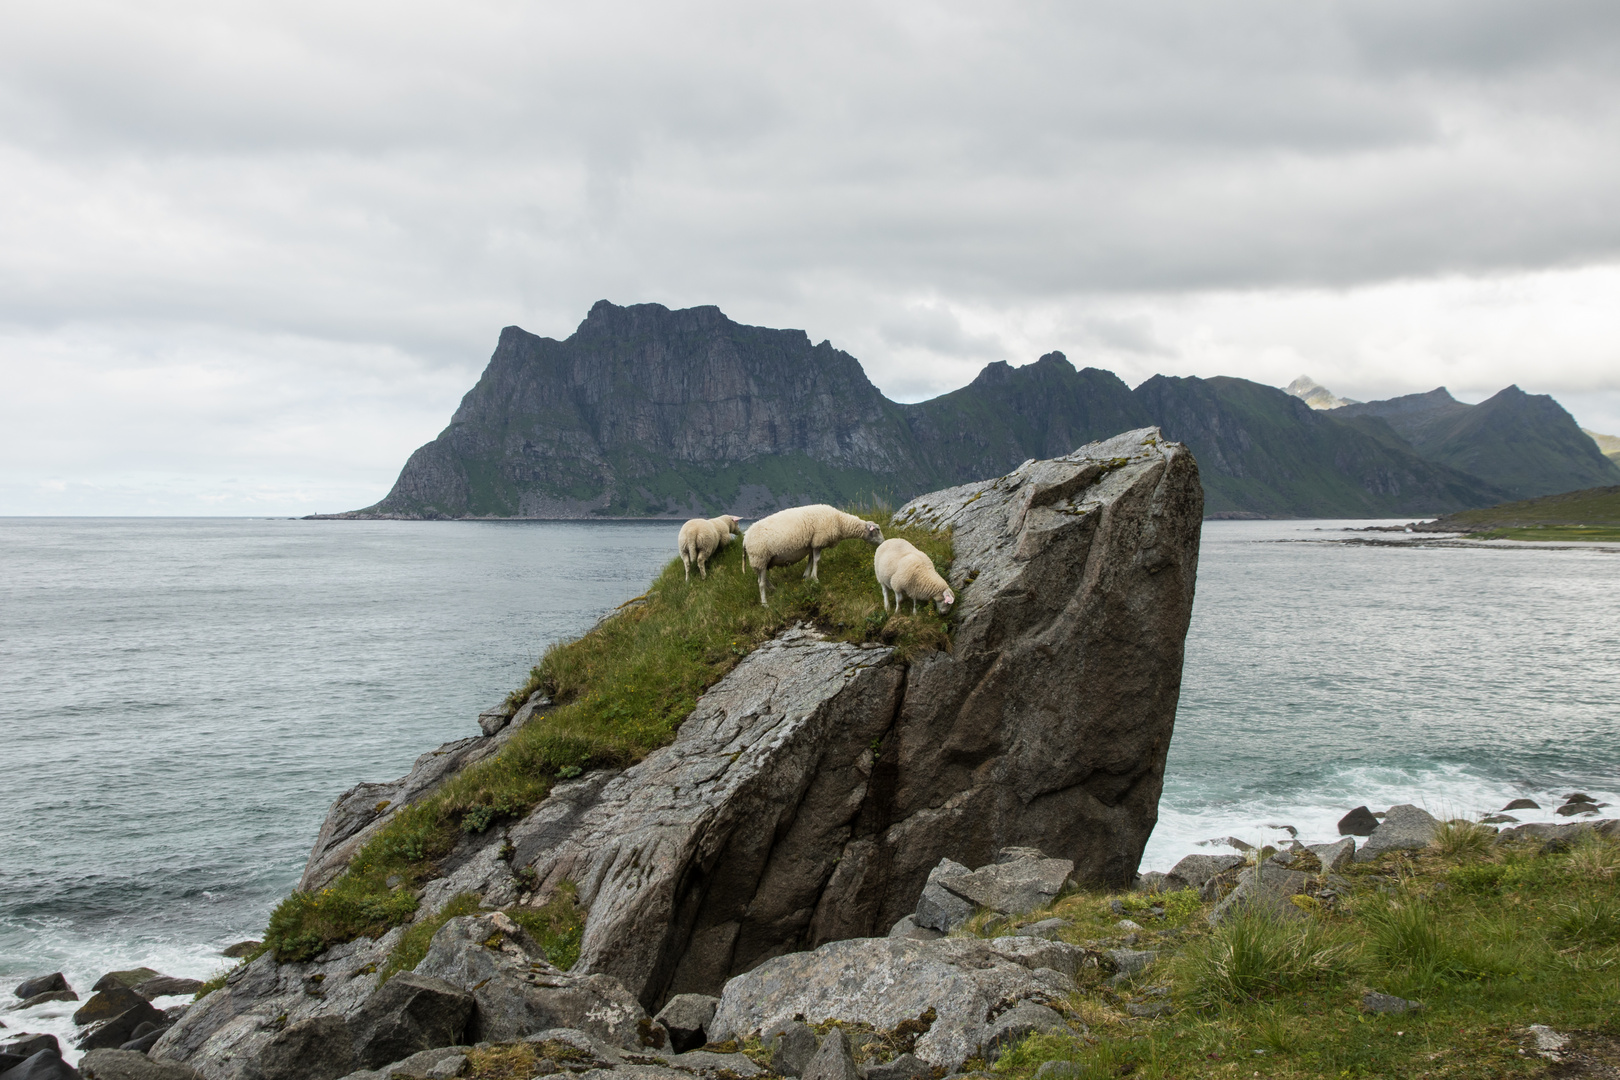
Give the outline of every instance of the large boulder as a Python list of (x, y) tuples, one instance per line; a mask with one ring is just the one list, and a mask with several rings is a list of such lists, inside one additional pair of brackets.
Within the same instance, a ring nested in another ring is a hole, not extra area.
[(45, 1049), (37, 1052), (4, 1072), (5, 1080), (80, 1080), (80, 1074), (65, 1062), (55, 1050)]
[(1421, 850), (1432, 841), (1440, 821), (1420, 808), (1406, 803), (1390, 807), (1383, 820), (1371, 833), (1362, 847), (1355, 854), (1354, 859), (1357, 863), (1370, 861), (1388, 852), (1400, 850)]
[(198, 1074), (188, 1066), (176, 1063), (153, 1062), (146, 1054), (123, 1049), (96, 1049), (85, 1054), (78, 1064), (78, 1069), (84, 1080), (200, 1080)]
[(1003, 914), (1023, 914), (1055, 901), (1074, 869), (1073, 860), (1046, 858), (1037, 850), (977, 870), (969, 874), (944, 878), (940, 882), (946, 889), (980, 907)]
[(125, 1043), (136, 1037), (136, 1030), (144, 1025), (149, 1027), (166, 1026), (167, 1020), (163, 1012), (141, 998), (137, 1004), (114, 1017), (96, 1022), (77, 1039), (76, 1046), (80, 1049), (120, 1048)]
[(678, 993), (717, 993), (726, 980), (782, 953), (841, 939), (879, 935), (916, 910), (931, 871), (944, 859), (984, 867), (1006, 845), (1026, 845), (1072, 865), (1077, 882), (1129, 887), (1153, 824), (1179, 691), (1185, 631), (1191, 611), (1202, 505), (1196, 465), (1187, 450), (1144, 428), (1051, 460), (1028, 463), (1006, 476), (923, 496), (897, 511), (897, 521), (953, 530), (955, 557), (949, 577), (958, 594), (951, 648), (897, 663), (888, 648), (838, 643), (798, 628), (756, 650), (706, 693), (669, 745), (621, 774), (600, 773), (563, 786), (504, 836), (514, 856), (506, 863), (495, 844), (426, 890), (425, 909), (470, 890), (497, 907), (520, 897), (514, 873), (533, 871), (537, 903), (570, 880), (588, 912), (578, 969), (615, 976), (650, 1009)]
[(73, 1022), (79, 1026), (110, 1019), (138, 1006), (150, 1004), (138, 992), (120, 983), (115, 982), (94, 993), (88, 1001), (73, 1014)]
[(15, 996), (22, 999), (27, 999), (39, 994), (72, 990), (63, 973), (58, 972), (28, 979), (17, 985), (14, 991)]
[[(727, 983), (709, 1033), (714, 1040), (766, 1033), (800, 1018), (813, 1024), (834, 1020), (890, 1029), (933, 1011), (933, 1018), (916, 1043), (915, 1055), (931, 1064), (953, 1069), (980, 1052), (995, 1038), (994, 1019), (1017, 1003), (1048, 1004), (1062, 1000), (1075, 989), (1072, 978), (1050, 967), (1027, 967), (1040, 959), (1018, 945), (1001, 952), (999, 941), (957, 937), (927, 942), (883, 938), (846, 940), (827, 944), (813, 951), (782, 955)], [(1056, 945), (1040, 939), (1040, 947)]]
[(1186, 889), (1200, 890), (1213, 877), (1245, 864), (1245, 857), (1238, 855), (1215, 855), (1193, 854), (1182, 858), (1167, 874), (1162, 888), (1165, 892)]
[(362, 1067), (374, 1069), (422, 1051), (460, 1044), (475, 1007), (473, 995), (441, 979), (413, 972), (403, 972), (395, 975), (365, 1002), (351, 1023), (357, 1057)]

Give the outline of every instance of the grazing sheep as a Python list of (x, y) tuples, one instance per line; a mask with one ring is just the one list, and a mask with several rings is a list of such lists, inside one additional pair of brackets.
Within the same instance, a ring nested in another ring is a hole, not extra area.
[(894, 611), (898, 613), (900, 599), (909, 597), (912, 601), (912, 613), (916, 614), (918, 600), (934, 601), (940, 614), (946, 614), (954, 602), (955, 597), (946, 580), (937, 573), (931, 560), (913, 545), (902, 538), (891, 538), (881, 544), (874, 556), (874, 571), (883, 594), (885, 611), (889, 612), (889, 592), (894, 591)]
[(745, 563), (752, 566), (758, 577), (762, 605), (766, 605), (768, 572), (771, 567), (789, 565), (809, 556), (810, 562), (804, 577), (817, 580), (820, 552), (846, 539), (863, 538), (875, 546), (883, 541), (881, 530), (877, 524), (843, 512), (822, 503), (783, 510), (757, 521), (744, 536)]
[(678, 547), (688, 582), (691, 567), (695, 562), (700, 570), (700, 575), (706, 579), (706, 562), (721, 548), (728, 544), (733, 534), (738, 533), (738, 517), (731, 515), (723, 515), (710, 519), (690, 519), (681, 527), (678, 540)]

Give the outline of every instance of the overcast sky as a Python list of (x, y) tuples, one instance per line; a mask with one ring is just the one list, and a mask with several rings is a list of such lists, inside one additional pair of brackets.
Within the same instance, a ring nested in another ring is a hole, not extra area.
[(1587, 427), (1620, 434), (1620, 5), (1600, 0), (1409, 0), (1012, 4), (361, 2), (0, 3), (0, 513), (301, 513), (355, 508), (382, 497), (409, 452), (441, 430), (507, 324), (565, 338), (596, 300), (717, 305), (738, 321), (800, 329), (854, 353), (890, 397), (915, 401), (960, 386), (993, 359), (1021, 365), (1054, 348), (1137, 383), (1153, 374), (1238, 375), (1281, 386), (1300, 373), (1362, 400), (1444, 386), (1474, 402), (1510, 383), (1558, 398)]

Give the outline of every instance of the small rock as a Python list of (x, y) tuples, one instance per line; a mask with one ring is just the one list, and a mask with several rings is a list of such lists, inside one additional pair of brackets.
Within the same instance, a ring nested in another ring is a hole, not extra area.
[(1377, 1014), (1402, 1014), (1422, 1008), (1420, 1003), (1373, 991), (1366, 991), (1361, 1000), (1361, 1006), (1364, 1011)]
[(148, 980), (159, 977), (160, 973), (152, 969), (143, 967), (135, 969), (109, 972), (104, 975), (92, 987), (92, 992), (103, 991), (117, 987), (123, 987), (131, 989)]
[(1075, 867), (1072, 860), (1021, 857), (1011, 861), (982, 868), (968, 875), (943, 879), (939, 882), (951, 892), (977, 905), (1003, 914), (1020, 915), (1051, 903), (1058, 895)]
[(18, 985), (13, 992), (17, 998), (26, 999), (40, 994), (72, 990), (62, 972), (28, 979)]
[(135, 986), (136, 992), (149, 1000), (160, 996), (193, 995), (205, 985), (202, 980), (163, 976), (159, 976)]
[(1071, 1030), (1056, 1011), (1044, 1005), (1032, 1003), (1023, 1003), (1012, 1008), (993, 1021), (989, 1038), (984, 1049), (984, 1057), (987, 1062), (994, 1062), (1003, 1051), (1034, 1033), (1057, 1034), (1072, 1034)]
[(1545, 1054), (1563, 1049), (1569, 1044), (1569, 1037), (1556, 1031), (1547, 1025), (1529, 1025), (1528, 1032), (1535, 1038), (1537, 1050)]
[(1200, 889), (1213, 877), (1232, 868), (1243, 865), (1244, 857), (1237, 855), (1210, 855), (1192, 854), (1181, 859), (1167, 874), (1167, 889)]
[(1529, 809), (1541, 809), (1538, 803), (1531, 799), (1525, 798), (1517, 798), (1510, 801), (1502, 810), (1507, 811)]
[(1130, 919), (1122, 919), (1115, 924), (1115, 929), (1129, 933), (1143, 932), (1144, 927)]
[(1122, 901), (1116, 897), (1108, 901), (1108, 905), (1110, 910), (1113, 914), (1123, 916), (1125, 909)]
[(949, 932), (964, 923), (973, 913), (973, 904), (945, 888), (942, 883), (945, 878), (965, 877), (971, 873), (968, 868), (947, 858), (943, 858), (930, 873), (914, 914), (914, 921), (917, 926), (942, 932)]
[(1064, 930), (1073, 925), (1071, 921), (1060, 918), (1049, 918), (1020, 928), (1019, 933), (1027, 936), (1054, 939)]
[(826, 1036), (802, 1073), (802, 1080), (860, 1080), (849, 1044), (842, 1028), (835, 1027)]
[(1582, 802), (1571, 802), (1556, 809), (1555, 813), (1561, 816), (1590, 815), (1596, 815), (1599, 811), (1596, 806)]
[(242, 958), (249, 955), (261, 946), (262, 942), (255, 940), (246, 940), (233, 944), (222, 951), (221, 955), (230, 958)]
[(26, 1059), (43, 1050), (49, 1050), (60, 1055), (60, 1045), (56, 1036), (47, 1033), (26, 1034), (1, 1046), (0, 1051)]
[(908, 1052), (885, 1064), (871, 1066), (864, 1071), (865, 1080), (933, 1080), (933, 1067)]
[(1513, 824), (1518, 823), (1519, 819), (1511, 815), (1503, 813), (1484, 815), (1481, 819), (1481, 824)]
[(155, 1027), (164, 1024), (164, 1015), (143, 999), (139, 999), (139, 1004), (114, 1017), (94, 1023), (76, 1041), (77, 1048), (84, 1050), (121, 1048), (124, 1043), (132, 1040), (134, 1030), (143, 1024), (150, 1023)]
[(492, 736), (504, 728), (511, 721), (512, 713), (503, 702), (481, 712), (476, 720), (484, 736)]
[(669, 1034), (672, 1047), (677, 1054), (702, 1047), (707, 1041), (705, 1030), (712, 1020), (720, 999), (714, 996), (701, 994), (680, 994), (672, 997), (659, 1012), (654, 1019), (663, 1025)]
[(1174, 1007), (1169, 1001), (1158, 1001), (1154, 1002), (1127, 1004), (1126, 1009), (1129, 1016), (1141, 1018), (1154, 1018), (1170, 1014), (1174, 1011)]
[(1347, 837), (1334, 843), (1328, 844), (1309, 845), (1306, 849), (1317, 857), (1321, 865), (1322, 872), (1337, 872), (1353, 861), (1357, 845), (1353, 839)]
[(1571, 793), (1565, 797), (1565, 803), (1597, 803), (1596, 799), (1589, 795), (1584, 793)]
[(143, 1053), (120, 1049), (97, 1049), (89, 1052), (79, 1061), (79, 1071), (84, 1080), (200, 1080), (199, 1075), (189, 1066), (175, 1062), (154, 1062)]
[(1263, 869), (1255, 867), (1241, 873), (1236, 887), (1209, 913), (1208, 920), (1213, 927), (1242, 908), (1254, 908), (1280, 919), (1304, 918), (1305, 912), (1291, 901), (1291, 897), (1304, 892), (1310, 880), (1310, 875), (1280, 868)]
[(1341, 836), (1370, 836), (1379, 824), (1378, 817), (1363, 804), (1350, 811), (1338, 822), (1338, 830)]
[(151, 1031), (135, 1037), (119, 1046), (118, 1049), (143, 1053), (148, 1053), (168, 1029), (164, 1028)]
[(936, 940), (941, 937), (945, 936), (943, 932), (932, 928), (917, 925), (914, 915), (907, 915), (898, 921), (890, 930), (886, 937), (891, 938), (913, 940)]
[(1023, 859), (1043, 859), (1047, 857), (1044, 852), (1037, 848), (1021, 846), (1009, 846), (999, 850), (996, 860), (996, 864), (1003, 864)]
[(1112, 985), (1118, 985), (1143, 972), (1156, 960), (1157, 952), (1153, 950), (1116, 949), (1108, 951), (1107, 955), (1117, 967), (1118, 971), (1109, 981)]
[(141, 1004), (148, 1004), (145, 998), (131, 988), (115, 982), (111, 987), (98, 990), (84, 1005), (73, 1014), (73, 1022), (79, 1026), (113, 1018)]
[(37, 994), (22, 1001), (8, 1007), (7, 1011), (19, 1011), (35, 1007), (47, 1003), (61, 1001), (76, 1001), (80, 999), (73, 990), (60, 990)]
[(1080, 1062), (1055, 1060), (1044, 1062), (1040, 1065), (1035, 1075), (1037, 1080), (1075, 1080), (1087, 1071)]
[(1168, 874), (1156, 871), (1149, 871), (1139, 875), (1133, 886), (1133, 891), (1148, 894), (1155, 894), (1166, 891), (1170, 891), (1168, 884)]
[(819, 1048), (819, 1041), (814, 1031), (804, 1023), (792, 1021), (778, 1028), (765, 1041), (772, 1046), (771, 1071), (781, 1076), (801, 1076)]
[(60, 1055), (52, 1050), (42, 1050), (4, 1072), (5, 1080), (80, 1080), (80, 1074), (64, 1062)]
[(1228, 837), (1211, 839), (1199, 842), (1199, 846), (1225, 846), (1241, 852), (1248, 852), (1254, 850), (1252, 845), (1238, 838), (1228, 836)]

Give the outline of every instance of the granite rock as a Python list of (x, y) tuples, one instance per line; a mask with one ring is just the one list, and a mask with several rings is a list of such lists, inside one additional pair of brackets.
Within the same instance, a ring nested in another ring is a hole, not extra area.
[(1390, 851), (1405, 850), (1419, 850), (1429, 845), (1439, 824), (1436, 818), (1414, 805), (1401, 804), (1391, 807), (1380, 824), (1372, 832), (1355, 856), (1356, 863), (1370, 861)]
[(119, 1049), (96, 1049), (85, 1054), (78, 1064), (78, 1069), (84, 1080), (200, 1080), (197, 1073), (187, 1066), (176, 1063), (155, 1062), (143, 1053)]

